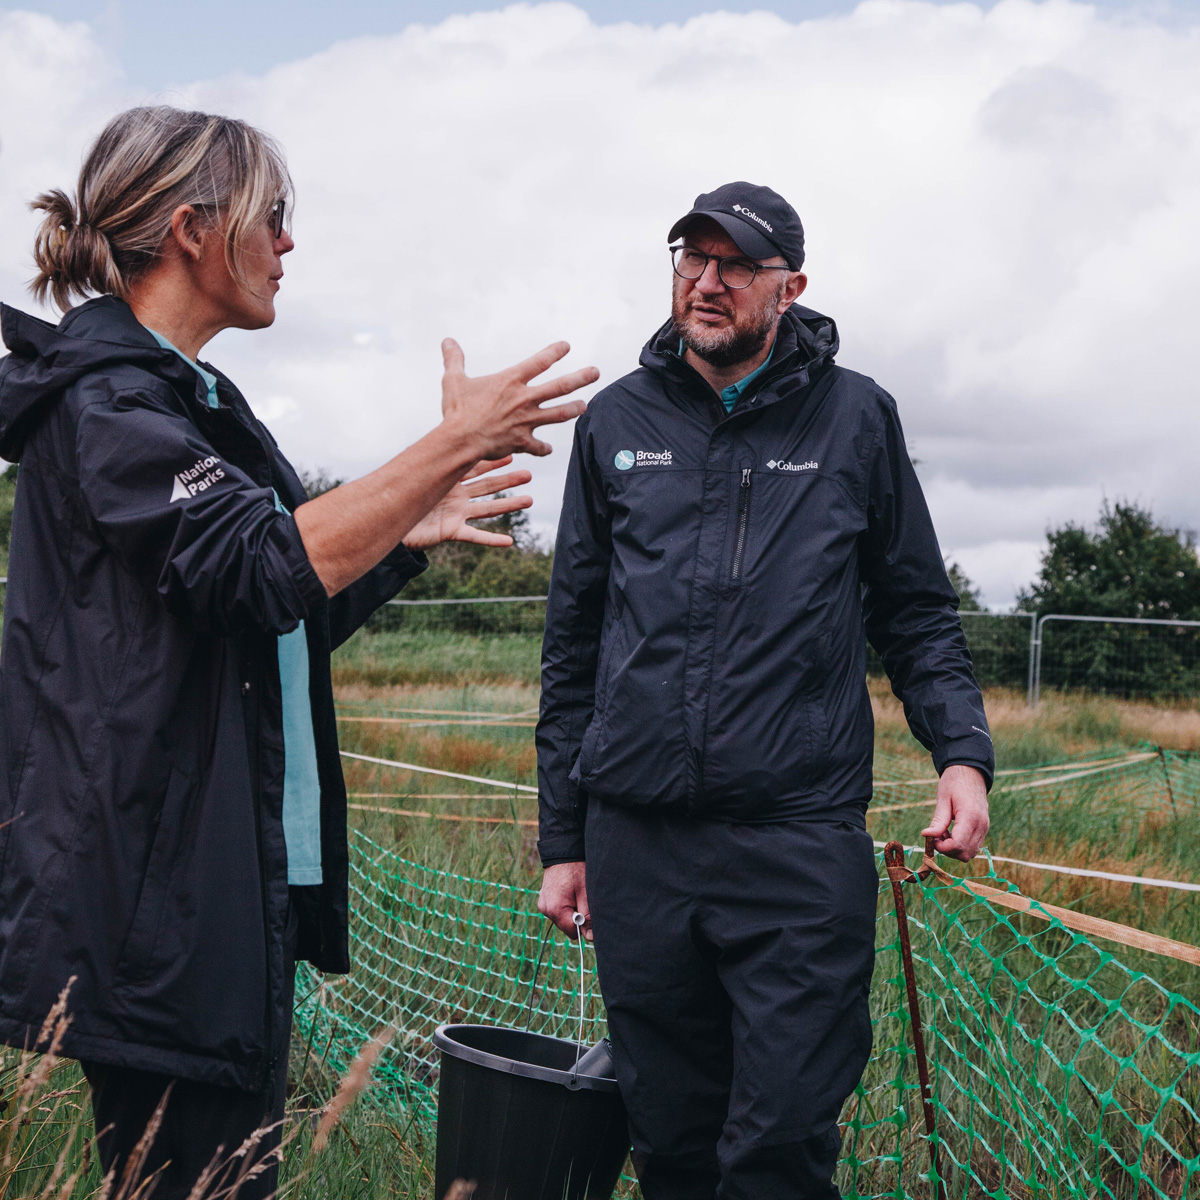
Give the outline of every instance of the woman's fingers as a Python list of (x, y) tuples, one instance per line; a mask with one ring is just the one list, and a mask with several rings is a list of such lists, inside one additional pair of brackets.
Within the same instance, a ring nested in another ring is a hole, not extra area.
[(492, 460), (482, 460), (474, 465), (463, 477), (464, 482), (505, 466), (513, 461), (513, 455), (509, 454), (504, 457)]
[(465, 375), (465, 357), (460, 345), (452, 338), (445, 338), (442, 343), (444, 370), (447, 375)]
[(489, 519), (530, 507), (532, 503), (532, 498), (528, 496), (498, 498), (490, 501), (475, 501), (470, 503), (465, 519), (472, 521)]
[(551, 344), (512, 368), (513, 373), (521, 380), (526, 383), (544, 372), (556, 362), (562, 359), (570, 350), (569, 342), (560, 341)]
[(582, 401), (573, 401), (547, 408), (538, 408), (536, 417), (530, 428), (535, 428), (544, 424), (565, 422), (581, 415), (586, 411), (586, 403)]
[(466, 543), (477, 544), (494, 547), (508, 547), (514, 544), (513, 537), (475, 528), (464, 523), (451, 540)]
[(585, 367), (529, 389), (531, 398), (538, 404), (561, 397), (597, 381), (599, 377), (599, 370), (594, 367)]
[(468, 497), (473, 499), (513, 488), (522, 486), (531, 481), (532, 475), (528, 470), (517, 470), (501, 476), (483, 478), (460, 485), (464, 494)]

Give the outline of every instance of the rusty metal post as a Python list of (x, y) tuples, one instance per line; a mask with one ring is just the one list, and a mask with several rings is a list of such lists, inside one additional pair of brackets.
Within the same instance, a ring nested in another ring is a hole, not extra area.
[[(905, 977), (914, 1048), (916, 1059), (932, 1170), (936, 1185), (936, 1200), (945, 1200), (945, 1192), (939, 1167), (935, 1115), (911, 947), (906, 907), (902, 892), (902, 884), (908, 879), (920, 879), (924, 873), (913, 872), (906, 866), (904, 846), (899, 842), (891, 840), (884, 848), (884, 861), (892, 887), (898, 928), (902, 963)], [(926, 856), (932, 858), (932, 848), (927, 841)]]

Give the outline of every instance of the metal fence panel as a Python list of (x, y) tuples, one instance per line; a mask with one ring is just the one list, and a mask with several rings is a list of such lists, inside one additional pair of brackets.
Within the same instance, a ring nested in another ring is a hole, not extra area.
[[(1130, 699), (1171, 700), (1200, 698), (1200, 621), (1169, 620), (1015, 612), (1007, 614), (967, 611), (959, 613), (979, 685), (1026, 690), (1029, 704), (1037, 707), (1042, 689), (1085, 691)], [(423, 600), (391, 600), (369, 620), (367, 628), (373, 631), (452, 632), (483, 636), (518, 634), (540, 636), (544, 628), (546, 596), (468, 597)], [(884, 675), (879, 657), (867, 647), (867, 675)], [(0, 576), (0, 614), (7, 579)]]
[(1200, 697), (1200, 622), (1055, 614), (1047, 614), (1039, 618), (1034, 660), (1031, 702), (1035, 707), (1044, 688), (1060, 691), (1080, 690), (1130, 699), (1167, 700)]
[[(966, 611), (960, 615), (976, 678), (981, 687), (1003, 687), (1022, 690), (1031, 701), (1033, 659), (1032, 646), (1036, 615), (1023, 612), (1006, 614)], [(868, 646), (867, 657), (868, 675), (883, 676), (884, 672), (879, 656)]]

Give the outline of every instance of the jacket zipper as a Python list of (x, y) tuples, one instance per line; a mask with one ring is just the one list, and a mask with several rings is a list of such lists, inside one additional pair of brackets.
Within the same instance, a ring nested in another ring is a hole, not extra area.
[(748, 530), (752, 469), (747, 467), (742, 469), (737, 515), (737, 533), (731, 575), (731, 582), (740, 583), (743, 557)]

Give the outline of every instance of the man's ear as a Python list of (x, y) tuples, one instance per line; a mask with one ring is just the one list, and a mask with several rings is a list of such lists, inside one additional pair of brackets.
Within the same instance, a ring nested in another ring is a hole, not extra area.
[(197, 262), (201, 259), (203, 242), (200, 220), (194, 208), (189, 205), (181, 205), (174, 210), (171, 219), (171, 237), (182, 254)]
[(780, 298), (777, 311), (782, 315), (803, 293), (807, 285), (807, 276), (801, 272), (794, 272), (789, 275), (787, 283)]

